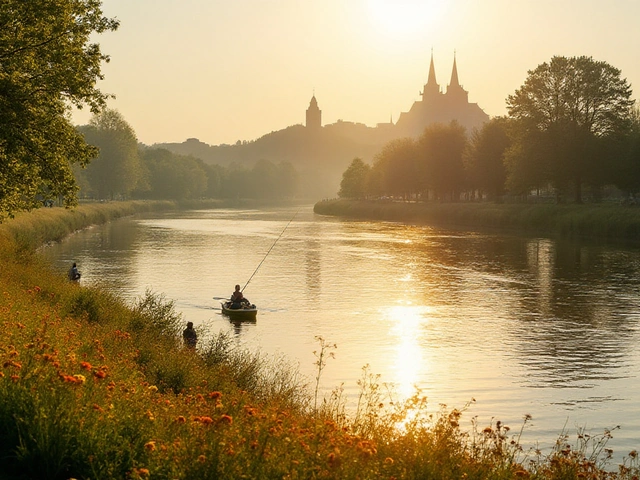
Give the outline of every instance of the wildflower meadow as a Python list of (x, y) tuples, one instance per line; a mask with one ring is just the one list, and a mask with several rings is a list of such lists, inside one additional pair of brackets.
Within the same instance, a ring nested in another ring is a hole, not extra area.
[(241, 350), (223, 333), (199, 331), (201, 340), (195, 350), (183, 347), (180, 334), (185, 323), (171, 300), (150, 291), (131, 306), (104, 290), (67, 281), (63, 273), (50, 270), (33, 248), (27, 248), (0, 224), (0, 452), (0, 478), (13, 479), (241, 479), (516, 479), (638, 479), (639, 467), (636, 452), (629, 452), (621, 466), (608, 464), (607, 432), (595, 437), (560, 434), (555, 450), (546, 453), (522, 449), (520, 439), (526, 434), (527, 416), (519, 426), (507, 426), (497, 420), (488, 425), (478, 425), (465, 409), (431, 405), (418, 391), (411, 399), (399, 401), (380, 385), (377, 377), (364, 368), (357, 405), (349, 407), (338, 386), (331, 394), (319, 399), (317, 383), (334, 346), (319, 337), (316, 383), (301, 378), (295, 369), (284, 361)]

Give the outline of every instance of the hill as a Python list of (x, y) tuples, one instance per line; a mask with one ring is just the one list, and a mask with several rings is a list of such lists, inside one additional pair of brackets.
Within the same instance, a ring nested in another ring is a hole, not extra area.
[(154, 147), (164, 148), (178, 154), (191, 155), (208, 163), (226, 166), (239, 166), (250, 167), (260, 160), (267, 160), (277, 164), (281, 162), (291, 163), (301, 177), (302, 190), (317, 197), (335, 196), (339, 186), (342, 174), (353, 159), (357, 157), (367, 162), (371, 162), (382, 146), (392, 138), (392, 131), (381, 127), (374, 128), (358, 123), (340, 121), (314, 130), (301, 125), (295, 125), (265, 135), (253, 141), (238, 142), (233, 145), (224, 144), (211, 146), (195, 138), (191, 138), (181, 143), (169, 143), (155, 144)]

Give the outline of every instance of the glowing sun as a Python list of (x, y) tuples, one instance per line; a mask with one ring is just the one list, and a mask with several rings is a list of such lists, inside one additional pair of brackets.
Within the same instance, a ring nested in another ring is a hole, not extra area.
[(372, 22), (376, 29), (388, 36), (393, 37), (406, 37), (411, 36), (432, 25), (441, 15), (444, 6), (445, 0), (368, 0), (367, 3), (370, 17)]

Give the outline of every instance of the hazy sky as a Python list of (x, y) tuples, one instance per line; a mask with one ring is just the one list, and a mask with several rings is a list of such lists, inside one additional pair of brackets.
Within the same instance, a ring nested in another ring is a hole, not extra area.
[[(253, 139), (291, 125), (305, 123), (305, 112), (315, 91), (324, 125), (341, 119), (374, 126), (409, 110), (427, 79), (430, 56), (433, 50), (437, 81), (444, 90), (449, 83), (455, 50), (460, 83), (469, 93), (469, 101), (476, 103), (490, 116), (506, 114), (505, 98), (523, 84), (528, 72), (555, 55), (570, 56), (588, 55), (619, 68), (634, 90), (634, 99), (640, 98), (640, 0), (103, 0), (104, 14), (122, 21), (119, 30), (96, 37), (104, 52), (111, 56), (111, 62), (104, 67), (105, 80), (99, 84), (103, 91), (117, 96), (108, 103), (125, 117), (143, 143), (181, 142), (192, 136), (212, 145)], [(89, 114), (82, 112), (73, 116), (76, 123), (87, 123)]]

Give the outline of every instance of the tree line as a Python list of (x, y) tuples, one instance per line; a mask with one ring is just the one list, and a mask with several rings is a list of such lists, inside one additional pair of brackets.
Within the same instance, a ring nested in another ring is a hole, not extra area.
[(81, 198), (108, 199), (169, 199), (173, 200), (207, 198), (235, 198), (278, 199), (294, 197), (297, 193), (298, 175), (293, 166), (287, 162), (275, 163), (261, 159), (251, 168), (234, 165), (226, 167), (208, 164), (202, 160), (189, 155), (181, 155), (162, 148), (155, 148), (139, 144), (134, 131), (118, 111), (106, 109), (99, 114), (94, 115), (88, 125), (77, 127), (87, 143), (97, 148), (98, 154), (87, 166), (76, 166), (73, 170)]
[(402, 138), (388, 142), (375, 157), (372, 166), (356, 157), (343, 174), (339, 194), (342, 198), (395, 197), (440, 201), (479, 200), (499, 201), (507, 195), (524, 199), (531, 194), (551, 195), (559, 202), (570, 200), (580, 204), (586, 197), (597, 201), (613, 189), (629, 198), (640, 192), (640, 115), (631, 98), (631, 88), (619, 70), (606, 63), (584, 56), (571, 58), (556, 56), (529, 72), (524, 84), (507, 98), (507, 116), (494, 118), (469, 134), (456, 122), (429, 125), (418, 139)]
[[(297, 173), (291, 164), (260, 161), (252, 168), (208, 165), (194, 158), (139, 145), (134, 132), (117, 112), (107, 110), (108, 95), (97, 88), (98, 81), (103, 79), (102, 65), (110, 60), (93, 38), (117, 30), (119, 21), (103, 16), (101, 0), (3, 0), (0, 4), (0, 220), (59, 199), (67, 208), (77, 204), (79, 194), (96, 198), (172, 198), (225, 197), (279, 198), (295, 195), (298, 183)], [(418, 139), (394, 139), (377, 154), (372, 166), (355, 159), (344, 173), (339, 194), (344, 197), (397, 196), (452, 201), (464, 198), (498, 199), (506, 194), (523, 196), (533, 191), (551, 192), (560, 200), (572, 198), (580, 203), (587, 192), (593, 199), (602, 196), (611, 185), (632, 196), (640, 191), (640, 119), (631, 99), (631, 88), (618, 69), (589, 57), (555, 57), (530, 72), (524, 84), (507, 98), (508, 116), (489, 121), (481, 130), (468, 134), (457, 124), (429, 126)], [(77, 128), (70, 122), (72, 108), (88, 108), (95, 115), (89, 125)]]
[[(101, 0), (1, 0), (0, 5), (0, 221), (17, 213), (59, 201), (66, 207), (77, 205), (79, 195), (97, 198), (168, 198), (229, 197), (262, 198), (285, 197), (295, 194), (298, 176), (291, 165), (260, 161), (252, 168), (229, 167), (224, 168), (205, 164), (197, 159), (139, 145), (134, 132), (117, 112), (107, 110), (107, 100), (113, 96), (103, 92), (96, 85), (103, 78), (102, 65), (110, 60), (95, 41), (96, 35), (115, 31), (119, 26), (119, 20), (104, 16)], [(70, 121), (73, 108), (88, 108), (94, 116), (89, 125), (77, 128)]]

